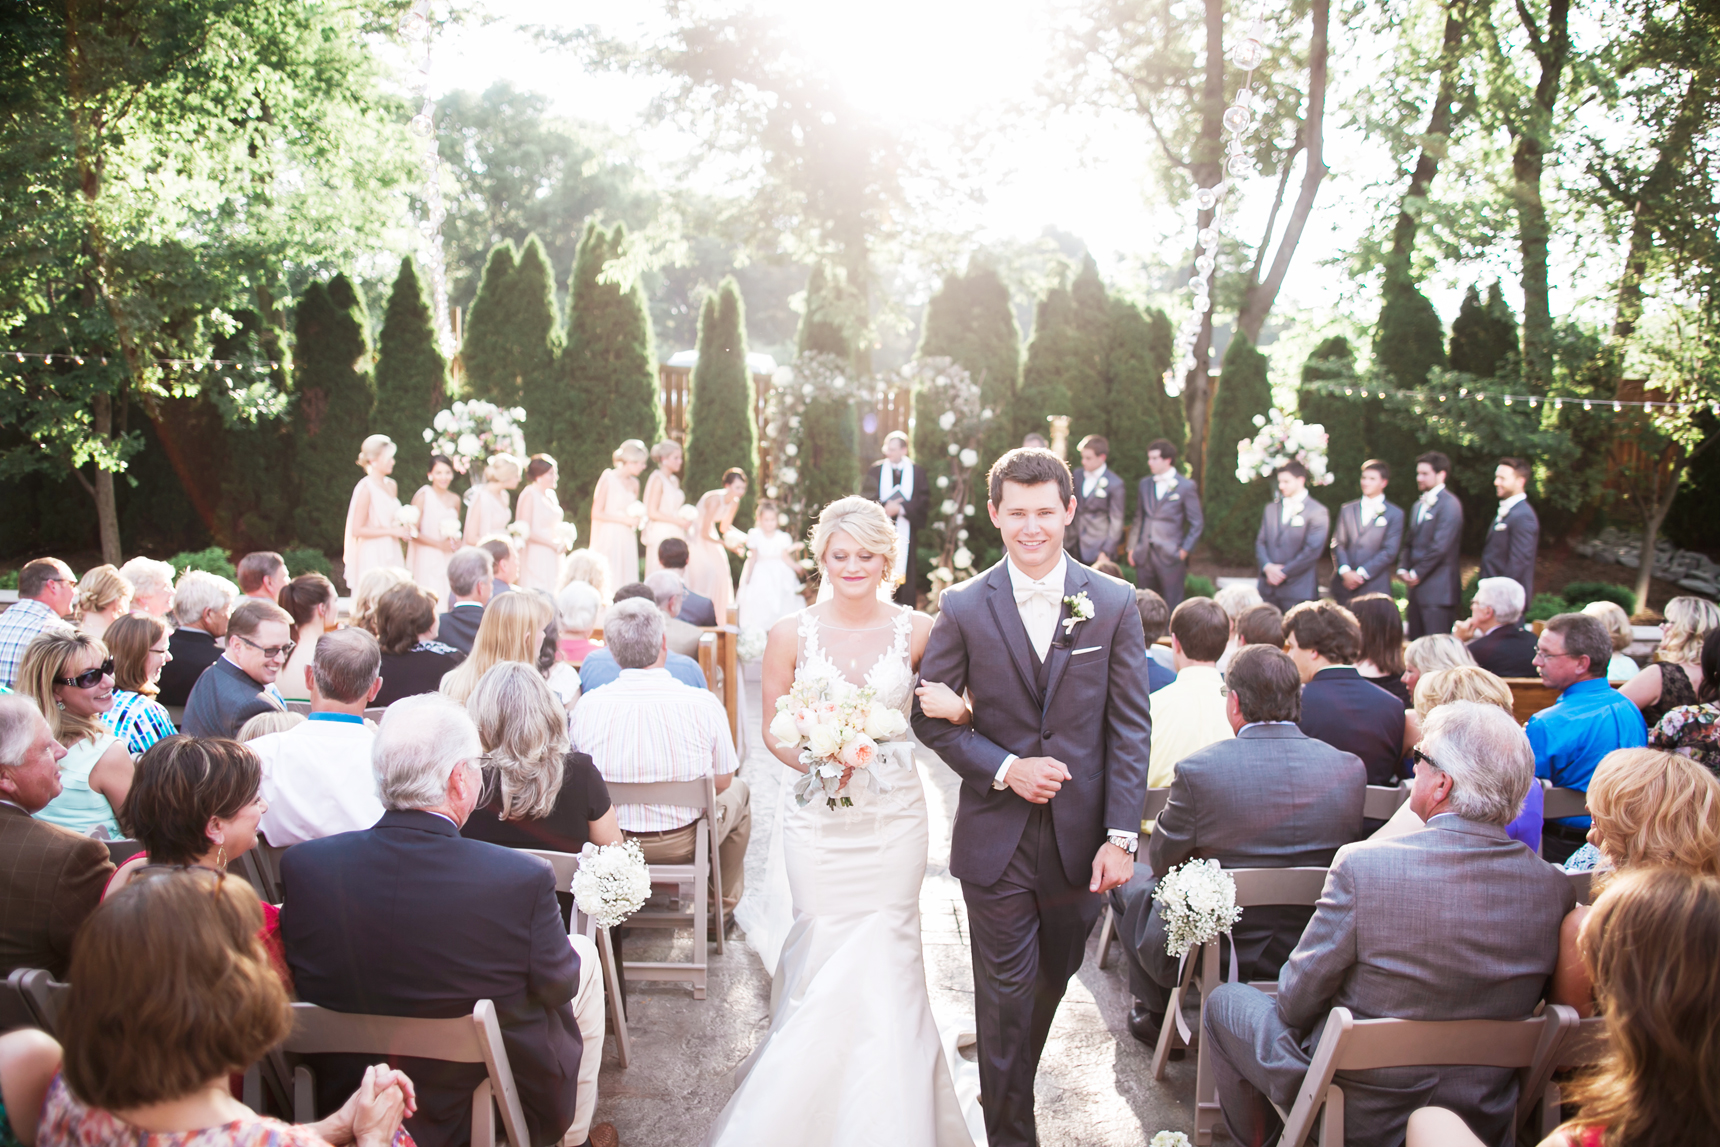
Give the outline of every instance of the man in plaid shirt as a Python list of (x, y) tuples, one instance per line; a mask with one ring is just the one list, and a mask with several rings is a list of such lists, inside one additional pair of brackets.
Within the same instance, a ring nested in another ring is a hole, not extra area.
[(27, 647), (42, 632), (52, 627), (71, 628), (63, 618), (71, 610), (75, 595), (76, 579), (68, 566), (57, 558), (41, 558), (27, 563), (19, 573), (19, 601), (0, 614), (0, 685), (11, 689)]

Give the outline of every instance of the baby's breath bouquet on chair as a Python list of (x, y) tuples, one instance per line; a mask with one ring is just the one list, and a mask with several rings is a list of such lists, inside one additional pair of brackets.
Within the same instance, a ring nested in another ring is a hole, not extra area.
[(1158, 903), (1167, 939), (1167, 953), (1180, 959), (1196, 946), (1214, 941), (1221, 934), (1228, 934), (1243, 912), (1235, 903), (1236, 890), (1234, 878), (1224, 871), (1219, 860), (1190, 860), (1169, 871), (1159, 882), (1153, 894), (1154, 901)]
[(651, 893), (649, 871), (640, 846), (636, 841), (627, 840), (620, 843), (598, 846), (587, 841), (580, 854), (580, 865), (573, 879), (571, 891), (581, 912), (592, 918), (600, 928), (609, 929), (621, 923), (644, 905)]

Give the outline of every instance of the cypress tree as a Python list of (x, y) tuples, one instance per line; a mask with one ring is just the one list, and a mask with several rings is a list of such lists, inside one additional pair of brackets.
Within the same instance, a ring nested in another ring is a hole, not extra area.
[(1471, 374), (1483, 379), (1495, 378), (1510, 367), (1518, 352), (1518, 328), (1516, 320), (1496, 280), (1490, 287), (1486, 303), (1482, 302), (1478, 284), (1471, 284), (1459, 313), (1452, 325), (1449, 356), (1451, 369)]
[(1105, 361), (1107, 395), (1105, 432), (1110, 444), (1109, 466), (1125, 480), (1132, 516), (1139, 479), (1147, 475), (1147, 447), (1161, 436), (1175, 445), (1180, 459), (1187, 437), (1187, 422), (1180, 399), (1172, 399), (1164, 392), (1163, 375), (1170, 365), (1173, 336), (1171, 324), (1163, 312), (1156, 309), (1147, 314), (1125, 299), (1110, 299), (1110, 326)]
[(370, 419), (376, 396), (374, 382), (366, 369), (369, 352), (368, 325), (363, 305), (345, 274), (337, 274), (326, 286), (313, 283), (301, 297), (294, 319), (295, 348), (294, 353), (297, 399), (294, 411), (294, 474), (300, 487), (295, 519), (299, 541), (327, 552), (340, 552), (352, 487), (362, 475), (355, 465), (364, 438), (370, 433)]
[(1086, 256), (1071, 286), (1055, 286), (1040, 303), (1015, 405), (1014, 446), (1028, 433), (1050, 434), (1046, 419), (1051, 415), (1070, 415), (1069, 450), (1073, 458), (1075, 444), (1087, 433), (1104, 433), (1107, 403), (1105, 365), (1109, 336), (1109, 301), (1091, 256)]
[[(857, 492), (860, 483), (859, 436), (854, 399), (818, 396), (807, 403), (802, 412), (802, 452), (798, 466), (805, 516), (811, 521), (827, 503)], [(865, 330), (861, 296), (850, 287), (842, 268), (818, 264), (809, 276), (805, 310), (797, 336), (798, 352), (831, 354), (850, 364), (848, 379), (851, 387), (861, 376), (856, 368), (864, 351), (857, 343)]]
[(753, 380), (747, 362), (744, 305), (737, 281), (731, 276), (725, 277), (715, 294), (707, 294), (702, 307), (697, 340), (698, 357), (691, 376), (683, 485), (690, 500), (718, 487), (724, 470), (737, 466), (747, 472), (749, 488), (735, 519), (743, 526), (751, 521), (751, 506), (756, 494), (758, 447)]
[[(1021, 339), (1007, 287), (994, 267), (976, 262), (965, 275), (951, 274), (928, 303), (917, 358), (947, 357), (964, 368), (981, 388), (982, 404), (993, 412), (981, 443), (981, 467), (1020, 441), (1013, 437), (1012, 405), (1021, 379)], [(936, 465), (945, 452), (947, 438), (936, 422), (944, 410), (934, 405), (930, 395), (915, 395), (915, 458), (924, 466)]]
[(377, 397), (372, 419), (373, 432), (388, 434), (398, 446), (396, 478), (407, 498), (428, 470), (430, 449), (423, 436), (443, 401), (446, 389), (446, 362), (439, 347), (429, 305), (412, 257), (403, 257), (388, 303), (379, 337), (375, 377)]
[(1032, 336), (1027, 347), (1021, 382), (1012, 409), (1011, 446), (1018, 445), (1027, 434), (1036, 433), (1050, 437), (1046, 417), (1052, 413), (1065, 413), (1068, 409), (1068, 390), (1064, 376), (1076, 354), (1077, 335), (1072, 294), (1067, 286), (1059, 284), (1052, 287), (1036, 305)]
[(1240, 563), (1253, 561), (1253, 543), (1260, 524), (1261, 511), (1275, 489), (1270, 479), (1256, 478), (1245, 485), (1236, 479), (1237, 443), (1254, 437), (1258, 430), (1252, 419), (1266, 414), (1272, 405), (1272, 397), (1267, 373), (1268, 361), (1245, 335), (1238, 332), (1227, 347), (1213, 404), (1201, 491), (1207, 524), (1203, 537), (1222, 561)]
[[(281, 476), (293, 474), (293, 435), (290, 417), (247, 419), (226, 418), (207, 393), (193, 400), (180, 400), (181, 407), (192, 407), (177, 418), (204, 449), (202, 460), (208, 471), (220, 475), (220, 500), (215, 532), (219, 541), (236, 552), (285, 548), (295, 535), (293, 485)], [(213, 358), (251, 360), (267, 356), (270, 342), (277, 347), (285, 343), (285, 330), (272, 329), (260, 313), (247, 309), (232, 313), (239, 329), (214, 334), (211, 349)], [(122, 522), (135, 529), (141, 524), (136, 510), (122, 502)], [(282, 391), (288, 390), (285, 367), (270, 371), (270, 381)], [(152, 491), (146, 499), (152, 508), (160, 504), (160, 491)], [(146, 491), (134, 488), (131, 498), (138, 499)]]
[(468, 397), (517, 406), (519, 400), (512, 325), (511, 281), (518, 264), (518, 252), (511, 241), (505, 240), (491, 249), (466, 321), (460, 355), (464, 370), (464, 389)]
[(569, 427), (580, 420), (578, 407), (570, 408), (567, 388), (562, 382), (559, 358), (563, 346), (555, 298), (554, 274), (546, 250), (534, 233), (521, 246), (515, 270), (508, 280), (508, 297), (513, 314), (511, 326), (516, 398), (505, 405), (518, 404), (528, 412), (523, 429), (529, 451), (550, 453), (560, 461), (559, 450), (567, 437)]
[(1354, 352), (1348, 340), (1340, 335), (1325, 339), (1315, 347), (1303, 365), (1298, 400), (1298, 416), (1303, 422), (1323, 424), (1328, 433), (1328, 468), (1335, 478), (1330, 486), (1309, 486), (1310, 492), (1331, 511), (1334, 530), (1336, 526), (1336, 515), (1343, 502), (1355, 497), (1361, 464), (1373, 456), (1380, 403), (1312, 389), (1311, 383), (1351, 381), (1355, 376)]
[(1432, 367), (1446, 365), (1442, 322), (1431, 303), (1411, 282), (1388, 282), (1374, 343), (1374, 361), (1400, 389), (1418, 389), (1424, 384)]
[(591, 492), (600, 473), (609, 466), (612, 452), (622, 441), (634, 437), (651, 446), (664, 434), (652, 328), (643, 289), (637, 279), (624, 285), (599, 281), (606, 263), (620, 255), (626, 235), (621, 223), (608, 231), (589, 220), (582, 235), (569, 284), (564, 380), (552, 445), (562, 472), (560, 495), (563, 506), (576, 507), (577, 520), (588, 520)]

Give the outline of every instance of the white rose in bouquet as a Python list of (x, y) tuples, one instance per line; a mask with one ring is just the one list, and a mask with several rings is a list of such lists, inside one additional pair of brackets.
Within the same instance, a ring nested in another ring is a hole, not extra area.
[(864, 728), (865, 734), (877, 742), (899, 738), (907, 729), (907, 719), (899, 710), (878, 705), (868, 712)]
[(395, 515), (395, 521), (399, 525), (414, 529), (418, 524), (421, 517), (421, 511), (414, 505), (408, 503), (400, 506)]
[(651, 891), (649, 873), (640, 845), (635, 841), (629, 840), (621, 843), (599, 846), (587, 842), (580, 855), (580, 866), (571, 883), (571, 891), (580, 910), (605, 929), (615, 927), (643, 906)]
[(780, 709), (770, 722), (769, 731), (772, 737), (784, 748), (792, 750), (800, 747), (802, 740), (802, 730), (798, 727), (794, 710)]
[(571, 551), (576, 545), (578, 538), (577, 524), (563, 521), (555, 526), (555, 534), (563, 552)]
[(528, 535), (529, 529), (526, 523), (520, 521), (516, 521), (509, 524), (506, 531), (517, 541), (523, 541)]
[(457, 540), (463, 535), (463, 526), (457, 518), (444, 518), (440, 524), (440, 534), (446, 540)]
[(624, 511), (625, 516), (643, 524), (647, 517), (647, 512), (643, 502), (639, 500), (634, 500), (628, 504)]
[(679, 517), (686, 523), (690, 525), (697, 521), (699, 514), (697, 506), (693, 504), (684, 504), (679, 511)]
[(820, 757), (832, 757), (842, 749), (841, 729), (833, 725), (821, 723), (814, 726), (807, 735), (807, 746), (814, 755)]
[(722, 537), (724, 545), (733, 550), (745, 550), (747, 546), (746, 535), (740, 531), (731, 527), (723, 531)]

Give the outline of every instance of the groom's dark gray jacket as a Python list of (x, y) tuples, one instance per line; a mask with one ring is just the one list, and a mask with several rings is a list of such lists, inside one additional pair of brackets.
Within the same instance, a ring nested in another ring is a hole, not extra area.
[(998, 881), (1019, 843), (1032, 805), (1009, 789), (993, 789), (996, 774), (1007, 755), (1055, 757), (1073, 774), (1049, 804), (1067, 879), (1081, 888), (1088, 884), (1093, 860), (1109, 828), (1139, 830), (1147, 787), (1150, 734), (1149, 690), (1144, 634), (1132, 586), (1068, 559), (1064, 596), (1087, 593), (1096, 615), (1065, 632), (1061, 619), (1070, 616), (1065, 602), (1045, 667), (1046, 690), (1037, 686), (1034, 651), (1020, 618), (1006, 562), (941, 594), (938, 614), (922, 658), (920, 678), (972, 693), (972, 722), (961, 726), (926, 716), (915, 701), (913, 729), (963, 780), (952, 840), (951, 873), (961, 880), (986, 887)]

